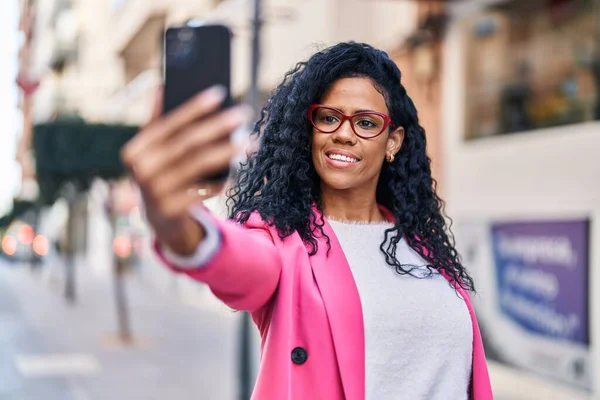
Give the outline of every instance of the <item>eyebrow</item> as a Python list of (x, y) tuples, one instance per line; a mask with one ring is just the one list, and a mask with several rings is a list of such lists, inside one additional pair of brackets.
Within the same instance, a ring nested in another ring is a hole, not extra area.
[[(382, 112), (370, 109), (358, 109), (360, 110), (355, 110), (351, 113), (353, 114), (367, 112), (376, 112), (380, 113)], [(343, 109), (339, 107), (326, 105), (328, 107), (330, 107), (346, 113)]]

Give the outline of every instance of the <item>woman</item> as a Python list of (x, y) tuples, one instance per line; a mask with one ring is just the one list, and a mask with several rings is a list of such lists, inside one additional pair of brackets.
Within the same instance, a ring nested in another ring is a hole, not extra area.
[(416, 110), (400, 81), (400, 71), (385, 53), (362, 43), (341, 43), (318, 53), (288, 72), (265, 106), (253, 132), (261, 138), (258, 150), (243, 164), (229, 197), (231, 220), (220, 220), (198, 205), (197, 193), (206, 191), (206, 186), (197, 186), (198, 178), (206, 177), (227, 165), (238, 149), (224, 138), (245, 120), (245, 111), (239, 108), (205, 117), (216, 109), (223, 97), (220, 89), (209, 90), (171, 114), (152, 123), (125, 147), (123, 155), (142, 191), (149, 221), (156, 232), (158, 252), (168, 266), (206, 284), (229, 307), (250, 312), (262, 336), (261, 364), (253, 399), (310, 399), (465, 399), (486, 400), (492, 397), (482, 342), (468, 293), (475, 288), (446, 232), (441, 201), (435, 192), (423, 129), (419, 125)]

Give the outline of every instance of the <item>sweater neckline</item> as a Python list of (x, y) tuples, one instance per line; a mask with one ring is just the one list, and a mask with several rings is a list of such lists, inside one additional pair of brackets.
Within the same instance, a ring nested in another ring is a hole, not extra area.
[(330, 217), (325, 217), (331, 224), (331, 222), (335, 223), (348, 225), (352, 225), (375, 226), (393, 226), (394, 224), (388, 221), (362, 221), (346, 220), (338, 219)]

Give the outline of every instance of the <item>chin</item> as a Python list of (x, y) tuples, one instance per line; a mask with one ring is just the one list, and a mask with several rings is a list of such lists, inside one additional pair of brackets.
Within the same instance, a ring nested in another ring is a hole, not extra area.
[(347, 174), (340, 174), (324, 173), (326, 174), (320, 175), (322, 184), (332, 189), (337, 190), (346, 190), (354, 188), (360, 186), (358, 181)]

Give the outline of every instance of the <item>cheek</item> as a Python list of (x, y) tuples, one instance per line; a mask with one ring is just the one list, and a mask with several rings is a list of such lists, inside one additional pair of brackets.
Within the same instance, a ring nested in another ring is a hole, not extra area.
[(323, 148), (325, 144), (325, 139), (326, 139), (325, 135), (320, 135), (313, 132), (312, 133), (310, 139), (310, 143), (312, 156), (313, 160), (316, 160), (317, 156)]
[(369, 142), (364, 144), (363, 149), (366, 157), (369, 161), (369, 163), (375, 165), (379, 165), (380, 161), (383, 161), (386, 155), (386, 151), (387, 139), (383, 140), (379, 140), (376, 142)]
[(313, 130), (310, 135), (310, 142), (313, 149), (315, 149), (323, 145), (326, 135), (320, 134), (318, 133), (320, 132), (314, 132), (314, 130)]

